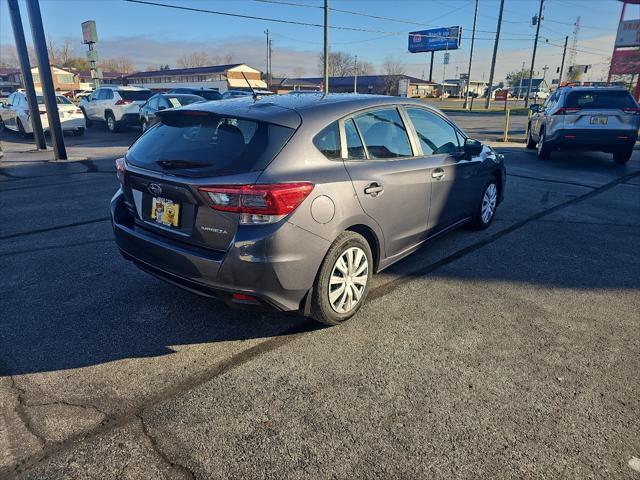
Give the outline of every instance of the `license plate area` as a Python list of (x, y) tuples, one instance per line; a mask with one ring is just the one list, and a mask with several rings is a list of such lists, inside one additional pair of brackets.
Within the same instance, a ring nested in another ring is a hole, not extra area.
[(151, 204), (150, 217), (152, 221), (163, 226), (171, 228), (180, 228), (180, 221), (181, 207), (180, 203), (174, 202), (173, 200), (162, 197), (151, 197)]
[(608, 121), (608, 117), (606, 116), (592, 116), (590, 119), (590, 124), (595, 125), (607, 125)]

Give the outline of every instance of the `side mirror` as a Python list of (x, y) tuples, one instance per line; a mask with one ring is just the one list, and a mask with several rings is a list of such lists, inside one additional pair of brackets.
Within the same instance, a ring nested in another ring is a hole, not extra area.
[(167, 107), (162, 105), (158, 107), (158, 111), (163, 110), (167, 109), (165, 108)]
[(465, 155), (469, 157), (473, 157), (478, 155), (483, 151), (483, 146), (481, 142), (477, 140), (471, 139), (466, 139), (463, 148)]
[(0, 108), (5, 108), (6, 106), (5, 102), (4, 101), (0, 101)]
[(536, 113), (540, 111), (540, 107), (542, 107), (538, 104), (533, 104), (529, 107), (532, 113)]

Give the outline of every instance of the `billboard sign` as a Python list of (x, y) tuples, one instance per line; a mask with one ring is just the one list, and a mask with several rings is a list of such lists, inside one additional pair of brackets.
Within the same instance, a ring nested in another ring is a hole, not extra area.
[(444, 50), (454, 50), (460, 47), (462, 27), (458, 26), (410, 32), (408, 40), (408, 49), (410, 53), (428, 52)]
[(640, 18), (635, 20), (629, 20), (620, 22), (615, 43), (615, 48), (626, 47), (635, 47), (640, 46)]
[(82, 23), (83, 42), (84, 44), (95, 43), (98, 41), (97, 34), (96, 24), (94, 20), (90, 20)]
[(610, 73), (615, 75), (634, 74), (640, 71), (640, 50), (620, 50), (614, 52), (612, 58)]

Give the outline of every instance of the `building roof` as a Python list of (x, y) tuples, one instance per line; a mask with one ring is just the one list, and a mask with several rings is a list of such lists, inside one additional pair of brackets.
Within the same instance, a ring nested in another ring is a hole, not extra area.
[[(134, 73), (129, 73), (110, 71), (103, 71), (102, 74), (104, 79), (110, 79), (127, 77)], [(82, 78), (91, 78), (91, 71), (78, 71), (77, 74)]]
[(233, 64), (219, 65), (188, 68), (184, 68), (164, 70), (138, 72), (128, 75), (127, 78), (144, 78), (160, 76), (183, 75), (210, 74), (223, 73), (233, 68), (243, 65), (242, 63), (237, 63)]
[[(358, 83), (360, 86), (367, 85), (384, 85), (388, 77), (396, 77), (399, 79), (409, 79), (410, 84), (420, 84), (433, 85), (436, 83), (406, 75), (358, 75)], [(329, 78), (329, 85), (333, 87), (352, 87), (354, 83), (354, 76), (347, 76), (341, 77), (333, 76)], [(308, 78), (289, 79), (293, 80), (305, 81), (318, 84), (318, 85), (322, 83), (323, 79), (322, 77), (314, 77)]]
[(272, 85), (277, 85), (283, 87), (298, 87), (319, 88), (322, 82), (311, 81), (307, 79), (297, 78), (288, 78), (272, 78)]

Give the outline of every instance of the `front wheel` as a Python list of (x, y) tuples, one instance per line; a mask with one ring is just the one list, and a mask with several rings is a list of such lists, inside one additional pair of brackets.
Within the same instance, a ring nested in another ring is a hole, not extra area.
[(620, 150), (613, 152), (613, 156), (615, 163), (622, 164), (623, 164), (627, 163), (630, 159), (633, 153), (633, 148), (629, 148), (627, 149)]
[(528, 131), (526, 143), (526, 148), (530, 150), (532, 150), (536, 149), (536, 142), (532, 139), (531, 124), (529, 124), (528, 129)]
[(482, 230), (488, 228), (491, 224), (495, 215), (498, 201), (498, 191), (497, 180), (494, 178), (489, 181), (484, 187), (482, 195), (471, 222), (471, 227), (477, 230)]
[(312, 316), (316, 321), (329, 325), (337, 325), (344, 322), (353, 316), (360, 309), (366, 298), (368, 291), (369, 281), (373, 271), (372, 253), (368, 242), (358, 233), (347, 231), (340, 234), (329, 249), (321, 266), (314, 285), (311, 308)]

